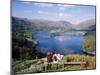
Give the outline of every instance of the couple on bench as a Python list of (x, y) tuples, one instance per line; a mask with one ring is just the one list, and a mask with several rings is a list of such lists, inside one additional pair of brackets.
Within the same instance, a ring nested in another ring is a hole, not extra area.
[(62, 60), (64, 56), (65, 55), (62, 55), (58, 53), (52, 54), (52, 52), (48, 52), (47, 55), (47, 62), (48, 64), (53, 63), (58, 63), (58, 61)]

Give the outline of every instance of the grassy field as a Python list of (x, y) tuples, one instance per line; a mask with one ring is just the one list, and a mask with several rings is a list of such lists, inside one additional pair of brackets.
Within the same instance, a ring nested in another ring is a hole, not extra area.
[[(91, 56), (81, 55), (68, 55), (64, 56), (64, 58), (56, 64), (52, 64), (48, 65), (49, 64), (44, 64), (43, 60), (41, 59), (30, 60), (22, 61), (13, 61), (12, 64), (12, 72), (15, 73), (37, 73), (48, 72), (63, 71), (79, 70), (94, 69), (96, 68), (96, 65), (95, 56)], [(68, 65), (69, 64), (64, 64), (64, 62), (68, 63), (69, 62), (86, 62), (86, 64), (81, 64), (83, 65), (78, 64), (80, 65), (76, 64), (72, 64)]]

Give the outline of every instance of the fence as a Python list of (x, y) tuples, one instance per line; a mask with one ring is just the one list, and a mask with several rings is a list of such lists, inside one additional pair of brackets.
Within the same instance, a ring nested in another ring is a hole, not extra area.
[[(47, 64), (49, 63), (42, 64), (40, 65), (40, 69), (43, 69), (44, 72), (50, 71), (54, 71), (58, 69), (60, 65), (60, 70), (64, 70), (65, 66), (72, 65), (72, 66), (75, 65), (80, 65), (81, 67), (86, 65), (86, 62), (63, 62), (61, 63), (51, 63)], [(55, 68), (55, 66), (56, 66), (56, 67)], [(53, 68), (53, 69), (52, 70), (52, 68)]]

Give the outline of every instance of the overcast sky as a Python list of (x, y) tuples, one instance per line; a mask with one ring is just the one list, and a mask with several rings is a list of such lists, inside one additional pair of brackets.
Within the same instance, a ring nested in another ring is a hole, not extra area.
[(12, 4), (12, 16), (20, 17), (22, 18), (35, 19), (54, 20), (63, 20), (68, 21), (74, 24), (77, 24), (81, 22), (82, 21), (84, 21), (90, 19), (95, 19), (95, 6), (88, 6), (76, 5), (60, 4), (44, 3), (24, 2), (19, 2), (13, 1)]

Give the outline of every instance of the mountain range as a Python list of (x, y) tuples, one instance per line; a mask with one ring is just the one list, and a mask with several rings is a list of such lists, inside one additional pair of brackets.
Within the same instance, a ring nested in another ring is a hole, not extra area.
[(86, 20), (80, 23), (76, 26), (76, 30), (96, 30), (96, 24), (95, 19), (88, 19), (90, 20)]
[(30, 32), (45, 31), (49, 31), (56, 30), (67, 31), (78, 30), (82, 31), (80, 30), (96, 30), (96, 28), (95, 19), (86, 20), (86, 21), (79, 23), (81, 24), (75, 25), (74, 25), (67, 21), (53, 21), (43, 20), (39, 20), (33, 19), (35, 20), (31, 20), (24, 18), (12, 17), (12, 31), (13, 31), (17, 32), (15, 31), (20, 32)]

